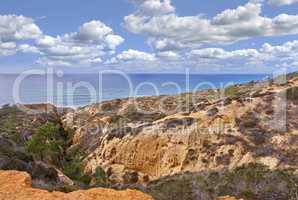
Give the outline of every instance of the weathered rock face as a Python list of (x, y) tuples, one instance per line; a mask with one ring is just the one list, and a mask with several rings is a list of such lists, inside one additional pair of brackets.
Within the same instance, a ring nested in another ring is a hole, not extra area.
[(21, 172), (13, 171), (0, 171), (0, 200), (39, 200), (43, 199), (50, 200), (71, 200), (75, 199), (94, 200), (153, 200), (150, 196), (146, 195), (134, 190), (118, 191), (107, 189), (93, 189), (84, 191), (82, 190), (66, 194), (59, 192), (49, 192), (44, 190), (34, 189), (31, 186), (31, 179), (29, 175), (25, 173)]
[[(129, 187), (138, 188), (150, 194), (157, 200), (191, 200), (195, 199), (214, 200), (219, 196), (230, 195), (249, 200), (275, 199), (284, 200), (292, 199), (297, 193), (298, 151), (298, 113), (297, 92), (298, 80), (297, 76), (289, 76), (289, 84), (278, 84), (262, 82), (239, 85), (230, 87), (225, 92), (208, 90), (198, 93), (173, 96), (147, 97), (109, 101), (73, 110), (60, 110), (49, 104), (27, 105), (29, 113), (9, 106), (0, 109), (0, 169), (26, 171), (32, 175), (34, 187), (53, 189), (61, 183), (72, 186), (75, 181), (70, 180), (55, 167), (35, 160), (24, 152), (24, 141), (29, 140), (36, 128), (47, 122), (54, 122), (75, 133), (70, 136), (73, 140), (64, 147), (62, 156), (66, 157), (79, 152), (78, 164), (83, 164), (85, 175), (94, 175), (99, 167), (103, 168), (107, 176), (107, 186), (122, 188)], [(132, 191), (116, 192), (112, 190), (97, 190), (79, 191), (68, 194), (42, 191), (30, 188), (31, 180), (27, 175), (14, 172), (0, 172), (0, 199), (32, 199), (28, 196), (50, 199), (57, 197), (64, 199), (77, 198), (82, 196), (86, 199), (113, 199), (143, 197), (141, 193)], [(15, 180), (18, 190), (23, 191), (22, 196), (12, 190), (13, 186), (4, 184), (10, 179)], [(85, 184), (96, 187), (96, 178)], [(14, 140), (15, 134), (21, 135), (21, 141)], [(232, 196), (220, 199), (233, 200)], [(253, 167), (241, 168), (251, 163)], [(221, 96), (221, 92), (228, 96)]]
[(205, 91), (200, 93), (157, 97), (145, 97), (134, 99), (115, 100), (89, 106), (79, 109), (64, 116), (63, 121), (66, 128), (76, 128), (72, 146), (78, 147), (86, 155), (84, 161), (86, 172), (94, 172), (98, 166), (102, 166), (108, 174), (110, 183), (114, 184), (121, 183), (129, 184), (146, 183), (163, 177), (185, 172), (198, 172), (208, 170), (232, 169), (250, 163), (261, 163), (272, 169), (284, 169), (291, 168), (298, 169), (297, 149), (298, 119), (296, 92), (298, 80), (291, 78), (288, 84), (278, 84), (262, 82), (234, 86), (226, 91), (227, 97), (223, 97), (211, 91)]

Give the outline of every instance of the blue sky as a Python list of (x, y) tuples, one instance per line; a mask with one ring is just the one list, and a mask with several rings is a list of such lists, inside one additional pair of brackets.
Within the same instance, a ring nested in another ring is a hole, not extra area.
[(76, 0), (28, 0), (24, 1), (14, 0), (2, 0), (0, 8), (0, 73), (7, 73), (22, 72), (26, 70), (52, 67), (71, 72), (93, 72), (106, 69), (115, 69), (130, 72), (166, 72), (177, 73), (184, 72), (186, 68), (195, 73), (259, 73), (276, 71), (282, 69), (293, 71), (298, 68), (298, 0), (256, 0), (250, 1), (238, 0), (224, 1), (212, 0), (205, 2), (194, 0), (120, 0), (98, 1), (87, 0), (83, 2)]

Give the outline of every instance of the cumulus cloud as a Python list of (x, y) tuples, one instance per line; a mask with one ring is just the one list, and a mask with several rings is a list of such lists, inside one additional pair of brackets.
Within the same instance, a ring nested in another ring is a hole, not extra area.
[(261, 13), (261, 4), (259, 3), (254, 3), (250, 2), (244, 6), (239, 6), (238, 8), (234, 9), (228, 9), (220, 13), (213, 18), (213, 24), (224, 25), (228, 25), (237, 23), (241, 23), (256, 19), (257, 18), (258, 18)]
[(10, 15), (0, 15), (0, 40), (3, 42), (21, 40), (36, 38), (43, 33), (41, 31), (39, 28), (35, 23), (34, 25), (34, 20), (30, 18), (22, 16)]
[(148, 16), (165, 14), (175, 12), (175, 6), (174, 8), (171, 4), (171, 0), (131, 0), (137, 7), (138, 8), (137, 12), (143, 15), (147, 15)]
[[(262, 66), (274, 67), (279, 66), (297, 66), (298, 60), (298, 41), (292, 41), (276, 46), (266, 43), (259, 48), (238, 49), (231, 45), (241, 40), (245, 40), (259, 36), (266, 37), (298, 34), (298, 15), (280, 14), (274, 17), (267, 17), (262, 14), (262, 0), (252, 0), (244, 5), (225, 10), (212, 17), (207, 17), (203, 15), (189, 16), (179, 16), (170, 0), (129, 0), (135, 5), (136, 9), (134, 13), (124, 17), (124, 25), (131, 32), (145, 35), (147, 39), (147, 44), (154, 48), (152, 52), (145, 52), (131, 49), (118, 53), (116, 48), (123, 43), (124, 39), (113, 31), (111, 27), (98, 20), (91, 21), (83, 24), (75, 32), (52, 36), (44, 34), (31, 18), (13, 15), (0, 15), (0, 56), (9, 56), (18, 52), (27, 53), (33, 53), (39, 55), (38, 63), (48, 66), (88, 66), (97, 64), (106, 67), (114, 67), (130, 71), (140, 69), (145, 71), (158, 69), (162, 71), (166, 69), (175, 70), (189, 67), (195, 70), (204, 67), (208, 70), (218, 68), (238, 68)], [(283, 5), (292, 3), (296, 0), (268, 0), (275, 5)], [(224, 45), (230, 45), (229, 47), (237, 50), (227, 50)]]
[(181, 55), (176, 52), (171, 51), (167, 51), (154, 53), (145, 52), (133, 49), (129, 49), (120, 53), (103, 63), (104, 67), (112, 67), (112, 68), (130, 72), (162, 72), (162, 73), (166, 72), (183, 71), (190, 61), (186, 61), (184, 58), (185, 55)]
[(4, 43), (0, 41), (0, 56), (7, 56), (15, 54), (17, 50), (17, 46), (15, 42), (6, 42)]
[(148, 53), (136, 50), (130, 49), (126, 51), (124, 51), (116, 56), (107, 61), (106, 64), (112, 64), (128, 62), (152, 62), (157, 60), (155, 55), (153, 54)]
[(161, 52), (158, 52), (157, 56), (162, 59), (167, 60), (177, 60), (181, 59), (181, 57), (177, 52), (171, 51), (165, 51)]
[(298, 2), (298, 0), (268, 0), (268, 3), (272, 5), (282, 6), (283, 5), (290, 5)]
[(260, 54), (256, 49), (248, 49), (231, 51), (227, 51), (221, 48), (206, 48), (204, 49), (192, 50), (189, 54), (189, 55), (202, 59), (222, 59), (237, 58), (239, 59), (244, 58), (248, 58), (252, 57), (255, 58), (261, 55)]
[(101, 63), (104, 56), (112, 54), (118, 46), (124, 42), (124, 39), (120, 36), (115, 34), (112, 29), (100, 21), (92, 21), (85, 23), (75, 32), (57, 36), (55, 37), (43, 34), (39, 27), (35, 24), (33, 19), (24, 16), (8, 15), (0, 15), (0, 56), (8, 56), (16, 54), (17, 52), (38, 54), (40, 56), (37, 62), (40, 64), (50, 66), (65, 66), (82, 65), (87, 66), (99, 63)]
[(144, 71), (148, 70), (163, 71), (167, 69), (175, 71), (182, 71), (186, 67), (190, 67), (193, 72), (201, 70), (208, 70), (208, 72), (215, 70), (217, 73), (221, 72), (225, 72), (228, 70), (240, 70), (239, 72), (244, 73), (243, 69), (249, 69), (245, 71), (253, 71), (258, 68), (265, 70), (279, 69), (281, 67), (286, 67), (293, 68), (297, 67), (298, 59), (298, 40), (287, 42), (280, 45), (274, 46), (267, 43), (263, 44), (260, 48), (256, 49), (251, 48), (249, 49), (245, 49), (227, 50), (223, 48), (206, 48), (194, 49), (190, 51), (179, 54), (175, 52), (169, 51), (158, 52), (155, 54), (143, 52), (135, 50), (130, 50), (122, 52), (105, 63), (106, 65), (120, 67), (118, 66), (124, 67), (123, 70), (139, 70), (141, 66)]
[(94, 42), (99, 41), (103, 41), (106, 36), (111, 34), (112, 33), (112, 29), (100, 21), (93, 21), (85, 23), (79, 28), (79, 31), (75, 33), (72, 33), (71, 36), (72, 37), (75, 39), (82, 41)]
[(20, 46), (19, 44), (18, 51), (20, 51), (24, 53), (36, 53), (36, 54), (40, 53), (39, 49), (36, 47), (31, 45), (25, 44), (21, 44)]
[(201, 15), (195, 16), (179, 16), (175, 13), (170, 13), (159, 15), (148, 16), (138, 11), (125, 17), (124, 20), (125, 27), (130, 31), (137, 34), (144, 34), (148, 36), (148, 42), (157, 50), (173, 50), (189, 48), (197, 48), (205, 44), (220, 44), (231, 43), (259, 36), (275, 36), (297, 34), (298, 32), (298, 15), (281, 14), (272, 18), (261, 16), (262, 8), (262, 4), (258, 2), (248, 2), (248, 3), (235, 9), (228, 9), (209, 19)]
[(35, 24), (33, 19), (27, 17), (14, 15), (0, 15), (0, 56), (7, 56), (15, 54), (18, 50), (18, 45), (25, 41), (26, 40), (30, 39), (34, 39), (38, 37), (42, 34), (42, 32), (36, 24)]
[(79, 31), (67, 34), (61, 36), (53, 37), (45, 35), (37, 39), (36, 44), (39, 50), (42, 57), (40, 58), (38, 62), (45, 65), (54, 66), (60, 65), (62, 66), (85, 65), (90, 65), (97, 64), (102, 62), (102, 57), (114, 51), (124, 40), (121, 36), (114, 34), (113, 30), (100, 21), (92, 21), (83, 24), (79, 29)]
[(294, 40), (280, 45), (274, 46), (270, 45), (269, 43), (265, 43), (261, 48), (257, 49), (244, 49), (229, 51), (225, 50), (221, 48), (209, 48), (199, 49), (193, 50), (187, 55), (190, 60), (197, 64), (208, 63), (209, 66), (217, 64), (226, 67), (229, 65), (233, 67), (236, 67), (240, 65), (243, 67), (248, 66), (264, 66), (268, 68), (286, 66), (291, 67), (295, 67), (294, 63), (298, 63), (298, 41)]

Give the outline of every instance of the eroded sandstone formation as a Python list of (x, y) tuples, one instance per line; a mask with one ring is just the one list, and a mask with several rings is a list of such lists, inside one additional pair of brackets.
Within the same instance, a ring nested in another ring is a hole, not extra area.
[[(132, 99), (116, 99), (76, 109), (58, 109), (50, 104), (27, 105), (31, 112), (20, 111), (14, 107), (4, 106), (0, 111), (0, 169), (26, 171), (33, 176), (33, 186), (50, 190), (71, 191), (88, 187), (137, 188), (157, 200), (187, 200), (200, 199), (205, 200), (224, 199), (233, 200), (233, 197), (218, 198), (220, 196), (231, 195), (239, 199), (252, 200), (274, 199), (287, 200), (297, 197), (298, 167), (298, 74), (290, 74), (286, 83), (279, 80), (254, 82), (227, 87), (223, 90), (207, 90), (195, 93), (182, 94), (173, 96), (143, 97)], [(58, 160), (63, 162), (56, 164), (49, 158), (39, 159), (25, 151), (26, 144), (36, 133), (37, 128), (48, 122), (54, 122), (60, 129), (63, 142)], [(46, 196), (59, 195), (66, 200), (69, 196), (63, 193), (55, 193), (28, 188), (24, 194), (29, 191), (37, 191)], [(100, 195), (94, 190), (72, 192), (71, 195), (84, 194), (88, 200), (89, 195)], [(117, 196), (126, 193), (100, 189), (100, 191), (109, 191)], [(1, 183), (10, 177), (8, 173)], [(75, 171), (69, 170), (75, 167)], [(19, 176), (18, 172), (13, 174)]]
[(288, 76), (288, 84), (282, 84), (277, 80), (252, 83), (234, 86), (227, 88), (223, 91), (213, 91), (209, 90), (197, 93), (173, 96), (149, 97), (115, 100), (89, 106), (79, 109), (64, 116), (63, 121), (65, 128), (75, 128), (75, 133), (71, 149), (78, 149), (85, 153), (84, 163), (86, 172), (94, 172), (98, 166), (103, 166), (109, 176), (110, 183), (114, 184), (121, 183), (128, 184), (143, 183), (163, 177), (185, 172), (198, 172), (206, 170), (213, 170), (232, 169), (250, 163), (260, 163), (272, 169), (282, 169), (293, 168), (298, 169), (297, 151), (298, 121), (297, 87), (298, 83), (296, 76)]
[(67, 193), (44, 191), (46, 190), (35, 189), (31, 187), (31, 177), (27, 173), (14, 171), (0, 171), (0, 200), (71, 200), (75, 199), (92, 200), (153, 200), (150, 196), (146, 195), (134, 190), (118, 191), (107, 189), (99, 189), (81, 190), (66, 194)]

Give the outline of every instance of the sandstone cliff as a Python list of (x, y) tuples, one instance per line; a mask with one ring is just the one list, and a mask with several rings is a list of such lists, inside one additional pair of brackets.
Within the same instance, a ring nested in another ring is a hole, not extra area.
[[(29, 105), (30, 112), (20, 111), (14, 107), (3, 107), (0, 111), (0, 169), (28, 171), (33, 177), (33, 185), (51, 190), (71, 191), (87, 187), (108, 187), (120, 189), (133, 188), (149, 194), (156, 200), (191, 200), (196, 199), (213, 200), (222, 196), (229, 195), (248, 200), (286, 200), (298, 198), (298, 74), (290, 74), (284, 80), (280, 77), (274, 80), (261, 81), (231, 86), (223, 89), (211, 90), (171, 96), (145, 97), (113, 100), (83, 107), (75, 110), (67, 109), (58, 109), (50, 105)], [(36, 133), (36, 129), (47, 122), (52, 122), (59, 127), (60, 153), (53, 157), (41, 159), (24, 151), (24, 146)], [(57, 193), (42, 192), (47, 195)]]
[(65, 128), (75, 128), (73, 143), (69, 150), (78, 149), (85, 153), (84, 163), (86, 172), (93, 173), (98, 166), (103, 166), (108, 173), (110, 183), (142, 183), (183, 172), (197, 172), (207, 170), (231, 169), (251, 163), (260, 163), (272, 169), (282, 169), (293, 168), (298, 169), (297, 151), (298, 121), (297, 87), (298, 81), (296, 76), (290, 75), (286, 83), (280, 83), (279, 80), (258, 82), (240, 85), (232, 86), (222, 91), (206, 91), (190, 94), (184, 94), (175, 96), (147, 97), (132, 99), (115, 100), (89, 106), (70, 112), (64, 116), (63, 121)]
[(26, 173), (14, 171), (0, 171), (0, 200), (43, 200), (41, 199), (50, 200), (71, 200), (75, 199), (94, 200), (153, 200), (150, 196), (143, 194), (140, 192), (132, 190), (120, 191), (116, 191), (108, 189), (99, 189), (81, 190), (67, 194), (59, 192), (50, 192), (42, 190), (36, 189), (31, 188), (31, 180), (30, 176)]
[[(298, 133), (298, 81), (297, 74), (291, 74), (284, 79), (280, 76), (274, 80), (261, 81), (231, 86), (220, 90), (208, 90), (196, 93), (183, 94), (174, 96), (146, 97), (131, 99), (122, 99), (104, 102), (80, 108), (63, 116), (62, 121), (65, 128), (74, 130), (74, 135), (69, 152), (76, 150), (83, 152), (83, 161), (85, 173), (94, 173), (99, 166), (105, 168), (110, 186), (117, 187), (139, 187), (150, 194), (158, 200), (177, 199), (190, 200), (198, 198), (208, 200), (224, 195), (234, 195), (241, 198), (250, 199), (286, 199), (297, 197), (298, 147), (297, 139)], [(268, 184), (276, 181), (281, 184)], [(216, 178), (214, 183), (214, 174)]]

